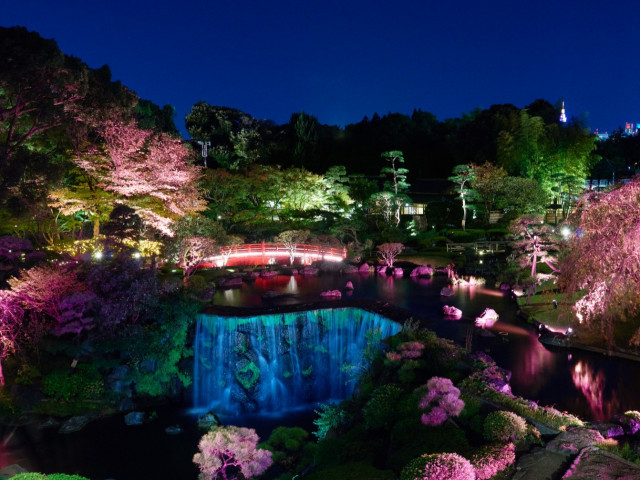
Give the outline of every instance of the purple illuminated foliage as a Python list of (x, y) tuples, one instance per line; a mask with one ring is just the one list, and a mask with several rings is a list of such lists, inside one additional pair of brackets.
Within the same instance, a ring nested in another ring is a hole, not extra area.
[(451, 417), (455, 417), (459, 416), (463, 409), (465, 404), (460, 398), (460, 390), (454, 386), (450, 379), (441, 377), (432, 377), (427, 383), (428, 392), (422, 399), (419, 404), (419, 408), (428, 411), (421, 416), (422, 423), (429, 426), (434, 426), (442, 424)]

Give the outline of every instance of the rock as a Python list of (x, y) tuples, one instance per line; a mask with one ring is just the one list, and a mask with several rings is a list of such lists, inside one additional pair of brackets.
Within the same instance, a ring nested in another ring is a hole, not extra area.
[(454, 294), (454, 290), (448, 287), (443, 287), (440, 292), (440, 295), (443, 296), (453, 296)]
[(345, 287), (346, 290), (354, 290), (354, 287), (352, 282), (351, 281), (347, 281)]
[(217, 288), (228, 288), (241, 287), (243, 282), (242, 277), (238, 276), (231, 277), (221, 277), (217, 282)]
[(220, 421), (216, 414), (212, 412), (208, 412), (198, 418), (197, 422), (198, 428), (208, 430), (215, 426), (221, 425)]
[(18, 464), (12, 464), (0, 469), (0, 478), (4, 479), (8, 479), (19, 474), (23, 473), (27, 473), (27, 470)]
[[(119, 405), (118, 409), (122, 412), (134, 410), (136, 406), (135, 403), (131, 397), (130, 395), (129, 397), (122, 399)], [(129, 389), (130, 394), (131, 393), (131, 389)]]
[(443, 306), (443, 312), (444, 316), (457, 319), (461, 318), (462, 314), (461, 310), (453, 306), (450, 306), (447, 305)]
[(614, 423), (596, 423), (591, 425), (594, 429), (598, 430), (603, 437), (608, 438), (612, 438), (625, 435), (622, 425)]
[(310, 266), (305, 266), (301, 269), (300, 269), (299, 273), (304, 276), (310, 276), (317, 275), (318, 273), (318, 269), (314, 267)]
[(546, 449), (535, 448), (529, 453), (522, 456), (517, 460), (516, 471), (511, 480), (533, 480), (554, 479), (558, 478), (566, 470), (568, 463), (567, 458), (563, 455), (545, 450)]
[(629, 412), (622, 415), (616, 415), (612, 418), (612, 422), (616, 423), (621, 425), (625, 433), (625, 434), (632, 435), (636, 434), (640, 429), (640, 415), (636, 412)]
[(483, 328), (487, 327), (491, 327), (495, 324), (498, 319), (499, 315), (492, 308), (486, 308), (480, 316), (475, 319), (475, 324)]
[(180, 425), (172, 425), (165, 428), (165, 432), (170, 435), (176, 435), (182, 433), (183, 429)]
[(65, 421), (59, 429), (58, 433), (64, 434), (71, 433), (81, 430), (85, 426), (94, 418), (92, 415), (81, 415), (72, 417)]
[(385, 275), (387, 272), (387, 268), (389, 268), (385, 265), (379, 265), (377, 266), (376, 267), (376, 273), (379, 275)]
[(129, 426), (134, 426), (141, 425), (145, 422), (146, 416), (144, 412), (135, 411), (127, 414), (124, 417), (125, 424)]
[(604, 441), (604, 437), (596, 430), (583, 427), (570, 426), (563, 432), (562, 432), (547, 444), (546, 449), (558, 453), (568, 456), (576, 455), (584, 448), (593, 445), (594, 443)]
[(329, 297), (340, 298), (342, 295), (340, 291), (338, 290), (331, 290), (327, 291), (324, 291), (319, 294), (324, 297)]
[(366, 263), (365, 263), (361, 265), (358, 270), (361, 273), (369, 273), (373, 267)]
[(625, 460), (611, 453), (601, 450), (596, 447), (591, 446), (583, 449), (574, 461), (570, 468), (566, 471), (562, 478), (570, 478), (573, 480), (581, 480), (604, 479), (631, 480), (640, 478), (640, 466)]
[(410, 274), (410, 277), (430, 277), (432, 276), (434, 272), (433, 268), (432, 268), (428, 266), (418, 266), (413, 269)]
[(274, 278), (277, 276), (277, 272), (272, 270), (264, 270), (260, 272), (260, 277), (266, 279)]
[(40, 423), (39, 427), (42, 429), (53, 428), (60, 427), (61, 423), (60, 421), (52, 417), (48, 417), (47, 419)]
[(344, 267), (343, 268), (343, 273), (346, 274), (352, 274), (357, 273), (359, 272), (359, 268), (353, 265), (348, 265)]
[(246, 272), (243, 277), (243, 280), (246, 281), (252, 281), (260, 277), (260, 272), (252, 271), (248, 272)]
[(392, 273), (394, 277), (402, 277), (404, 274), (403, 269), (399, 267), (396, 267), (392, 269)]

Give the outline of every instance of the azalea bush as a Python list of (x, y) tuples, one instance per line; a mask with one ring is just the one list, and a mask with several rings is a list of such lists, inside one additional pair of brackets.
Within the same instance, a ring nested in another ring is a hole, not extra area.
[(510, 466), (515, 463), (515, 447), (513, 443), (508, 443), (504, 445), (488, 445), (483, 447), (471, 457), (470, 462), (475, 471), (477, 480), (488, 480), (498, 473), (506, 469)]
[(400, 480), (475, 480), (476, 476), (474, 469), (470, 462), (463, 457), (455, 453), (442, 453), (438, 454), (425, 454), (409, 462), (402, 471), (400, 476)]
[(427, 383), (428, 392), (422, 399), (419, 404), (419, 408), (427, 411), (423, 414), (421, 418), (422, 423), (429, 426), (439, 425), (445, 422), (448, 418), (459, 416), (465, 406), (464, 401), (460, 399), (460, 390), (454, 386), (451, 380), (447, 378), (437, 377), (432, 377)]
[(494, 442), (507, 442), (512, 441), (516, 442), (523, 439), (527, 433), (526, 420), (513, 412), (503, 411), (496, 411), (489, 414), (485, 420), (483, 432), (483, 436), (488, 440)]

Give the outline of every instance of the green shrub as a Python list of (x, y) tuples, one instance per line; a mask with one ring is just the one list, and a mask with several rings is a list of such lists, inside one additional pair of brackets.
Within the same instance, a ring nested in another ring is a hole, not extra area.
[(391, 430), (390, 439), (390, 448), (391, 454), (388, 460), (387, 467), (399, 472), (411, 460), (422, 454), (429, 454), (450, 451), (464, 453), (468, 451), (470, 447), (465, 431), (451, 423), (430, 427), (423, 425), (420, 420), (420, 414), (416, 411), (415, 416), (402, 419), (395, 424)]
[(517, 442), (523, 439), (527, 433), (526, 422), (523, 418), (513, 412), (503, 411), (496, 411), (490, 413), (486, 418), (484, 424), (483, 434), (486, 439), (492, 442), (506, 442), (510, 441)]
[(399, 387), (393, 384), (386, 384), (379, 387), (374, 390), (371, 397), (364, 407), (363, 412), (364, 421), (367, 428), (374, 429), (389, 428), (395, 421), (397, 417), (397, 407), (398, 403), (404, 391)]
[(324, 439), (329, 430), (333, 429), (337, 429), (348, 420), (347, 414), (340, 405), (330, 404), (319, 404), (319, 410), (313, 410), (319, 417), (312, 422), (319, 428), (313, 434), (320, 440)]
[(272, 452), (272, 459), (274, 463), (278, 464), (285, 470), (294, 473), (299, 473), (305, 468), (313, 462), (316, 445), (308, 440), (309, 434), (307, 431), (299, 427), (287, 427), (281, 426), (273, 430), (269, 438), (266, 442), (259, 444), (258, 448), (266, 449)]
[(77, 399), (82, 401), (94, 399), (98, 399), (104, 394), (104, 384), (100, 374), (92, 364), (81, 364), (73, 371), (66, 369), (57, 369), (50, 372), (44, 376), (43, 381), (42, 390), (44, 394), (58, 400), (66, 400)]

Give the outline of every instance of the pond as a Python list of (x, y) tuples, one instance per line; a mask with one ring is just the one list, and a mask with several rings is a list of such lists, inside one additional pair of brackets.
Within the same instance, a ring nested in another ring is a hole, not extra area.
[[(353, 275), (322, 274), (316, 277), (280, 276), (271, 279), (258, 279), (239, 288), (217, 291), (213, 300), (216, 305), (257, 307), (314, 303), (320, 299), (319, 293), (326, 290), (340, 289), (345, 294), (345, 282), (352, 281), (354, 289), (350, 296), (357, 299), (381, 300), (408, 310), (427, 327), (461, 344), (472, 342), (473, 349), (487, 352), (503, 367), (512, 371), (511, 387), (515, 394), (574, 413), (587, 420), (605, 420), (613, 414), (633, 409), (640, 410), (640, 397), (634, 394), (640, 387), (640, 362), (616, 359), (588, 352), (548, 349), (537, 340), (537, 332), (516, 318), (516, 307), (512, 300), (500, 291), (479, 287), (456, 287), (453, 297), (440, 297), (440, 289), (447, 284), (444, 277), (418, 280), (357, 274)], [(28, 427), (2, 432), (8, 446), (0, 445), (0, 466), (16, 462), (33, 471), (77, 473), (92, 479), (138, 480), (172, 478), (197, 479), (197, 469), (191, 460), (202, 432), (198, 431), (190, 405), (159, 408), (157, 420), (141, 427), (126, 427), (120, 415), (92, 423), (79, 432), (60, 436), (56, 431)], [(225, 423), (255, 428), (262, 439), (277, 425), (299, 425), (313, 431), (312, 412), (307, 408), (287, 410), (285, 416), (248, 414), (225, 418)], [(492, 328), (485, 330), (473, 327), (473, 321), (487, 306), (500, 313), (500, 319)], [(445, 320), (440, 313), (444, 304), (456, 306), (463, 311), (462, 319), (455, 321)], [(173, 436), (165, 433), (164, 428), (176, 424), (183, 425), (184, 432)], [(262, 294), (274, 290), (279, 296), (265, 300)]]

